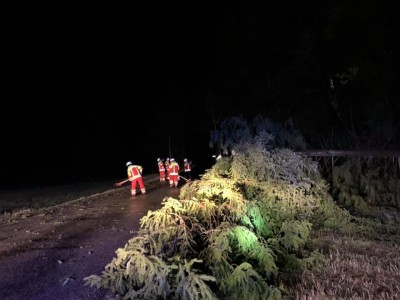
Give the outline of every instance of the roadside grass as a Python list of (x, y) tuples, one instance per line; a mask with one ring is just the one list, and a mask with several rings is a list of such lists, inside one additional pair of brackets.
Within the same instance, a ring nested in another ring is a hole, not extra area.
[[(313, 233), (310, 246), (315, 249), (319, 249), (326, 258), (322, 269), (309, 271), (296, 277), (289, 288), (290, 293), (300, 300), (329, 299), (350, 299), (354, 300), (371, 299), (393, 300), (400, 298), (400, 224), (392, 224), (386, 225), (382, 224), (373, 230), (355, 231), (345, 234), (336, 230), (320, 230)], [(382, 229), (387, 226), (391, 228), (384, 234)]]

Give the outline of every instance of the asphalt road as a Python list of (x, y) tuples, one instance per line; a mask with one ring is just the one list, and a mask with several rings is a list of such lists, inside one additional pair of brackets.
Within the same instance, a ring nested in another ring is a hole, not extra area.
[[(145, 195), (139, 195), (134, 198), (130, 197), (129, 184), (123, 187), (80, 199), (53, 209), (47, 209), (34, 215), (9, 223), (0, 223), (0, 242), (11, 246), (0, 257), (0, 300), (47, 300), (51, 299), (68, 300), (114, 299), (113, 295), (107, 291), (84, 285), (83, 279), (90, 275), (100, 275), (104, 268), (113, 258), (117, 249), (124, 246), (128, 240), (134, 236), (139, 229), (141, 217), (145, 215), (149, 210), (155, 210), (161, 207), (162, 200), (166, 197), (173, 197), (177, 199), (179, 195), (179, 188), (171, 188), (166, 184), (162, 185), (155, 176), (149, 177), (144, 181), (149, 192)], [(25, 238), (29, 234), (34, 237)]]

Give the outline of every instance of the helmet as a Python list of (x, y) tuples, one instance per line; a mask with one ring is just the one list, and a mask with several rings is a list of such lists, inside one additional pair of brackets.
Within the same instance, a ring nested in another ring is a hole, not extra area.
[(171, 163), (172, 162), (176, 160), (173, 158), (170, 159)]
[(166, 161), (169, 161), (170, 159), (171, 158), (166, 158)]
[(157, 162), (161, 161), (160, 160), (160, 158), (157, 158)]
[(184, 161), (185, 162), (189, 161), (185, 158)]
[(126, 164), (126, 166), (132, 165), (132, 162), (128, 161)]

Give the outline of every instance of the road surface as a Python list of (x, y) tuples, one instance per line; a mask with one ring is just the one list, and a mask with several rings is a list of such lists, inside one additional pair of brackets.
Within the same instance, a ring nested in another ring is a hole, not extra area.
[(179, 188), (170, 188), (167, 183), (161, 184), (156, 176), (150, 176), (144, 179), (148, 191), (147, 195), (139, 195), (134, 198), (130, 197), (129, 184), (119, 188), (112, 188), (108, 191), (85, 197), (60, 205), (10, 217), (0, 219), (0, 300), (47, 300), (55, 299), (64, 300), (113, 299), (113, 295), (107, 291), (84, 285), (84, 278), (92, 274), (100, 275), (104, 268), (113, 258), (117, 249), (124, 246), (128, 240), (134, 236), (139, 228), (140, 218), (150, 210), (155, 210), (161, 207), (162, 200), (166, 197), (179, 198)]

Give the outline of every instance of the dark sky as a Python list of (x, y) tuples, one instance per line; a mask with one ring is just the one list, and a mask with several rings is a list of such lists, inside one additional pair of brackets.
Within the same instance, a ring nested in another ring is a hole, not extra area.
[[(210, 132), (213, 128), (212, 120), (242, 114), (248, 117), (260, 112), (279, 121), (294, 116), (299, 126), (324, 127), (328, 133), (354, 116), (355, 122), (372, 118), (367, 112), (357, 113), (361, 101), (384, 102), (381, 115), (374, 116), (374, 121), (386, 120), (385, 127), (393, 125), (398, 109), (398, 53), (398, 5), (383, 1), (362, 1), (327, 1), (323, 3), (306, 1), (282, 1), (261, 6), (252, 0), (237, 6), (231, 2), (208, 3), (204, 2), (180, 4), (168, 3), (135, 4), (130, 7), (111, 5), (83, 5), (25, 6), (11, 8), (2, 45), (5, 76), (1, 114), (2, 153), (0, 170), (2, 185), (35, 185), (80, 180), (90, 178), (125, 177), (125, 163), (129, 160), (145, 167), (145, 172), (156, 172), (156, 158), (172, 155), (179, 161), (187, 157), (203, 168), (211, 164), (212, 151), (208, 146)], [(360, 79), (334, 95), (344, 120), (333, 109), (329, 91), (329, 78), (348, 69), (357, 64)], [(374, 125), (362, 123), (357, 129), (360, 134)], [(389, 132), (396, 137), (397, 127)], [(365, 100), (371, 93), (375, 98)]]

